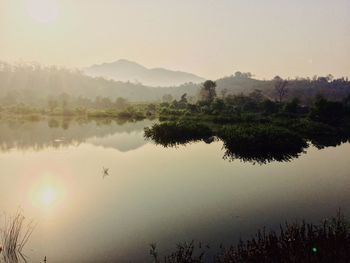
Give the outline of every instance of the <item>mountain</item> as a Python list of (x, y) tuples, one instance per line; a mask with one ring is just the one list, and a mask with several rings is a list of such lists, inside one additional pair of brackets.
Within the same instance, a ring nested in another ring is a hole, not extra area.
[(187, 83), (176, 87), (151, 87), (140, 84), (110, 80), (103, 78), (94, 78), (82, 73), (81, 71), (55, 67), (47, 67), (29, 63), (28, 64), (12, 65), (0, 62), (0, 113), (2, 106), (11, 105), (22, 103), (38, 107), (47, 106), (47, 98), (60, 96), (61, 94), (65, 93), (73, 97), (81, 97), (95, 100), (97, 96), (103, 97), (107, 97), (114, 101), (117, 97), (122, 97), (127, 99), (131, 102), (152, 101), (161, 100), (164, 94), (170, 94), (177, 99), (186, 92), (190, 96), (197, 94), (200, 84)]
[(105, 63), (97, 65), (94, 65), (83, 70), (85, 74), (94, 77), (102, 77), (118, 81), (137, 83), (142, 83), (143, 85), (157, 87), (163, 87), (178, 86), (182, 84), (191, 82), (194, 83), (200, 83), (206, 80), (200, 77), (193, 74), (180, 71), (174, 71), (162, 68), (153, 68), (149, 69), (137, 63), (122, 59), (111, 63)]
[[(179, 99), (185, 92), (189, 99), (196, 98), (201, 88), (201, 84), (189, 83), (174, 87), (151, 87), (135, 83), (110, 80), (103, 78), (94, 78), (82, 73), (81, 71), (55, 67), (46, 67), (35, 64), (30, 64), (12, 65), (0, 62), (0, 114), (3, 107), (23, 104), (39, 107), (48, 107), (48, 98), (60, 97), (63, 93), (77, 99), (79, 97), (94, 100), (98, 97), (107, 97), (113, 101), (118, 97), (122, 97), (132, 102), (161, 101), (164, 95), (170, 95), (175, 99)], [(331, 100), (340, 100), (350, 94), (350, 81), (346, 78), (333, 79), (331, 80), (324, 77), (320, 77), (312, 79), (306, 78), (288, 79), (288, 92), (285, 99), (289, 100), (298, 97), (301, 101), (306, 103), (317, 94), (321, 94)], [(273, 80), (263, 80), (253, 79), (250, 75), (239, 73), (234, 75), (229, 76), (216, 80), (218, 96), (233, 94), (248, 94), (257, 89), (261, 90), (267, 98), (277, 99), (277, 94), (275, 90)]]

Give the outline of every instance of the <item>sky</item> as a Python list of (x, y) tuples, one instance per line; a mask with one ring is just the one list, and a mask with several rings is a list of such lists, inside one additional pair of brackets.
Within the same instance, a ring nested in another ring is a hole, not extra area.
[(214, 79), (232, 74), (237, 71), (251, 72), (258, 78), (270, 78), (276, 75), (284, 77), (307, 76), (332, 74), (337, 77), (350, 75), (350, 0), (182, 0), (0, 0), (0, 60), (12, 63), (33, 61), (46, 65), (57, 65), (71, 68), (82, 67), (123, 59), (135, 61), (147, 67), (160, 67), (191, 72), (209, 79)]

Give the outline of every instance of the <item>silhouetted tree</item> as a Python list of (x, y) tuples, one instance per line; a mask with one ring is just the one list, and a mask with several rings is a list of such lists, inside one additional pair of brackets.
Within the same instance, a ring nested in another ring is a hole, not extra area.
[(208, 103), (212, 103), (214, 100), (216, 96), (216, 84), (214, 81), (208, 80), (204, 82), (202, 88), (201, 88), (199, 96), (200, 96), (200, 100)]
[(253, 75), (249, 72), (243, 73), (239, 71), (238, 71), (236, 72), (235, 73), (235, 77), (238, 78), (251, 78)]
[(326, 77), (329, 83), (330, 82), (334, 80), (334, 76), (332, 74), (328, 74)]
[(279, 102), (282, 102), (283, 99), (286, 95), (288, 91), (287, 87), (288, 83), (288, 81), (284, 80), (278, 76), (277, 75), (274, 79), (274, 86), (277, 93), (278, 94)]
[(180, 101), (180, 103), (185, 104), (189, 103), (188, 102), (187, 97), (187, 93), (185, 93), (181, 96)]

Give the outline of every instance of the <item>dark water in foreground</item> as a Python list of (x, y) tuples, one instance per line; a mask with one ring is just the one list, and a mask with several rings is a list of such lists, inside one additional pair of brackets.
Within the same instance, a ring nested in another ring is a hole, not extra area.
[[(27, 218), (33, 218), (38, 224), (25, 250), (30, 262), (41, 262), (46, 255), (49, 262), (135, 262), (149, 260), (148, 243), (157, 242), (161, 251), (171, 250), (180, 242), (195, 239), (213, 244), (235, 242), (240, 236), (249, 237), (259, 227), (275, 228), (286, 220), (306, 219), (315, 222), (334, 215), (340, 206), (346, 216), (350, 217), (350, 143), (319, 150), (310, 146), (303, 155), (288, 162), (273, 162), (261, 165), (237, 161), (230, 162), (222, 159), (224, 152), (221, 142), (206, 143), (202, 142), (176, 148), (163, 148), (143, 139), (143, 127), (152, 125), (152, 121), (146, 121), (119, 125), (114, 122), (36, 122), (0, 121), (0, 128), (0, 206), (2, 211), (12, 214), (20, 207)], [(109, 167), (109, 175), (103, 178), (102, 167)]]

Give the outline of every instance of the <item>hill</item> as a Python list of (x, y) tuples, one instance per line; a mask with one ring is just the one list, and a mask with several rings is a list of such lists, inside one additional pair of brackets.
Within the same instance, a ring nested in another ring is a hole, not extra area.
[(158, 87), (166, 87), (177, 86), (186, 83), (200, 83), (204, 81), (204, 79), (200, 77), (193, 74), (180, 71), (174, 71), (162, 68), (155, 68), (149, 69), (137, 63), (122, 59), (111, 63), (105, 63), (97, 65), (92, 66), (83, 70), (83, 72), (89, 76), (96, 77), (102, 77), (113, 80), (118, 81), (136, 83), (140, 83), (147, 86)]
[[(23, 103), (38, 106), (47, 105), (47, 99), (65, 93), (71, 96), (92, 99), (99, 97), (107, 97), (113, 101), (119, 97), (125, 98), (131, 102), (161, 101), (164, 95), (170, 95), (174, 99), (178, 99), (186, 92), (188, 97), (195, 101), (200, 90), (201, 84), (188, 83), (175, 87), (152, 87), (133, 83), (110, 80), (100, 77), (96, 78), (90, 77), (77, 70), (71, 70), (54, 67), (43, 67), (38, 65), (26, 64), (14, 66), (4, 63), (0, 63), (0, 106), (5, 106)], [(327, 98), (333, 100), (339, 100), (350, 94), (350, 83), (346, 78), (334, 79), (330, 79), (326, 77), (316, 77), (312, 79), (306, 78), (292, 79), (288, 81), (288, 92), (285, 99), (291, 99), (298, 96), (305, 103), (319, 93), (323, 94)], [(236, 73), (236, 74), (216, 80), (217, 86), (217, 95), (220, 96), (232, 94), (248, 94), (256, 90), (261, 90), (264, 95), (273, 100), (278, 98), (274, 86), (274, 80), (260, 80), (252, 78), (248, 73)]]

